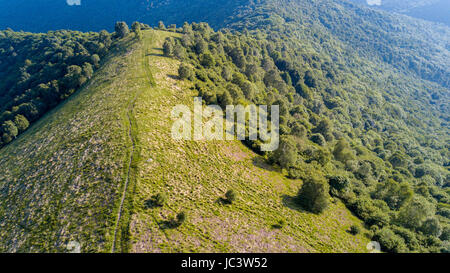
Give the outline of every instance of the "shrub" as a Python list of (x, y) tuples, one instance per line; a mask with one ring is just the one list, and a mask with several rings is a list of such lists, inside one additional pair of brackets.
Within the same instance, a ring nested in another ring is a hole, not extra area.
[(179, 76), (182, 79), (192, 79), (194, 75), (194, 73), (192, 69), (189, 65), (183, 64), (181, 64), (178, 70)]
[(237, 195), (234, 190), (228, 190), (225, 194), (225, 195), (227, 202), (231, 204), (232, 203), (236, 200), (237, 196)]
[(350, 234), (355, 235), (359, 234), (361, 231), (360, 227), (356, 225), (352, 225), (350, 228)]
[(159, 194), (155, 195), (154, 200), (155, 205), (160, 207), (164, 206), (165, 202), (166, 204), (167, 198), (166, 194), (162, 193), (157, 193)]
[(180, 225), (181, 225), (186, 221), (187, 217), (186, 213), (183, 211), (179, 213), (178, 213), (176, 217), (177, 224)]
[(323, 178), (313, 177), (309, 177), (304, 183), (297, 196), (297, 201), (301, 206), (314, 213), (320, 213), (324, 211), (328, 207), (329, 203), (329, 186)]
[(129, 34), (129, 29), (128, 25), (124, 22), (117, 22), (115, 26), (115, 31), (118, 38), (123, 38)]

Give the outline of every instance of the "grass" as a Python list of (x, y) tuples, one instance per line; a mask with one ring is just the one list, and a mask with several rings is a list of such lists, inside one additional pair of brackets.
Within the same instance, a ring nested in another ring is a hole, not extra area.
[[(121, 43), (114, 54), (95, 75), (88, 85), (43, 118), (14, 142), (0, 150), (0, 252), (65, 252), (68, 241), (79, 241), (83, 252), (367, 252), (366, 246), (369, 241), (364, 235), (366, 229), (354, 237), (346, 231), (353, 225), (362, 225), (340, 202), (333, 203), (324, 214), (316, 215), (304, 211), (292, 201), (301, 185), (301, 181), (287, 179), (276, 169), (266, 164), (263, 159), (237, 141), (176, 141), (171, 138), (171, 108), (178, 104), (193, 105), (194, 94), (189, 82), (177, 79), (179, 61), (162, 56), (162, 44), (166, 36), (179, 36), (170, 32), (144, 31), (144, 40), (140, 43), (133, 42), (130, 37)], [(166, 193), (167, 201), (163, 207), (147, 205), (157, 193)], [(186, 212), (187, 218), (181, 226), (166, 225), (182, 211)], [(237, 198), (231, 205), (220, 201), (230, 188), (236, 192)]]

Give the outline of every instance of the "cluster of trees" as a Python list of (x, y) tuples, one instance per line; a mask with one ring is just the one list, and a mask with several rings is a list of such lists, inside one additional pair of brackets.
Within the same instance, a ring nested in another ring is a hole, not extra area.
[[(449, 209), (450, 205), (449, 184), (450, 174), (447, 166), (448, 148), (444, 142), (431, 144), (422, 141), (423, 130), (429, 129), (430, 124), (418, 124), (410, 126), (406, 112), (422, 106), (417, 102), (409, 107), (399, 105), (397, 101), (405, 98), (403, 93), (389, 93), (369, 80), (364, 80), (365, 74), (378, 73), (373, 66), (348, 65), (347, 60), (338, 54), (316, 52), (311, 48), (304, 48), (300, 42), (288, 33), (255, 30), (238, 32), (223, 31), (215, 32), (205, 23), (193, 23), (174, 30), (183, 34), (179, 39), (168, 38), (164, 44), (165, 56), (175, 57), (183, 61), (179, 69), (180, 78), (190, 80), (207, 104), (227, 105), (232, 104), (259, 104), (280, 106), (280, 146), (277, 151), (264, 154), (268, 161), (279, 166), (289, 178), (303, 180), (303, 185), (297, 196), (298, 204), (316, 214), (326, 210), (332, 197), (341, 199), (365, 224), (370, 236), (379, 241), (386, 251), (414, 251), (429, 252), (448, 251)], [(251, 148), (260, 153), (258, 141), (245, 141)], [(392, 80), (390, 84), (405, 90), (402, 79)], [(446, 128), (436, 128), (440, 138), (446, 135)], [(426, 114), (416, 111), (417, 119)]]
[[(48, 111), (67, 98), (86, 83), (93, 75), (95, 70), (99, 68), (102, 60), (107, 54), (114, 42), (129, 35), (130, 31), (126, 23), (118, 22), (115, 26), (116, 33), (111, 34), (106, 31), (85, 33), (74, 31), (53, 31), (46, 34), (36, 34), (21, 32), (14, 32), (10, 30), (0, 31), (0, 76), (2, 80), (0, 84), (0, 148), (12, 141), (32, 124)], [(131, 31), (138, 40), (142, 40), (142, 29), (151, 28), (147, 25), (136, 22), (132, 26)]]

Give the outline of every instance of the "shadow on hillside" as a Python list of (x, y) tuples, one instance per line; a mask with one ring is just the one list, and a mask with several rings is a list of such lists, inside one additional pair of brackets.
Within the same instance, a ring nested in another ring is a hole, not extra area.
[(176, 221), (176, 220), (172, 218), (172, 219), (167, 220), (158, 222), (158, 225), (161, 230), (174, 229), (178, 228), (181, 224)]
[(228, 200), (222, 197), (219, 197), (215, 202), (216, 204), (223, 205), (231, 205), (232, 203)]
[[(161, 53), (149, 53), (145, 55), (148, 56), (158, 56), (162, 57), (165, 55)], [(161, 51), (164, 49), (160, 48), (155, 48), (157, 47), (151, 49)]]
[(283, 195), (282, 198), (282, 204), (286, 207), (300, 212), (309, 213), (308, 211), (307, 211), (299, 205), (297, 203), (295, 199), (296, 199), (296, 197), (285, 195)]
[(257, 156), (253, 158), (252, 162), (254, 166), (265, 170), (273, 172), (278, 172), (279, 174), (279, 170), (278, 170), (266, 162), (265, 159), (258, 156)]
[(145, 209), (152, 209), (157, 207), (156, 203), (153, 198), (149, 199), (144, 202), (144, 205)]

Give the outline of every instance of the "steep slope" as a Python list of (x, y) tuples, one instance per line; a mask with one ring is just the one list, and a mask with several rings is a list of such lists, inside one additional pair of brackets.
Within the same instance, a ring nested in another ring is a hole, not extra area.
[[(292, 202), (292, 197), (301, 185), (301, 181), (287, 179), (277, 170), (265, 164), (262, 159), (238, 142), (177, 142), (170, 138), (171, 123), (170, 112), (173, 106), (180, 103), (191, 104), (193, 94), (188, 83), (175, 79), (179, 61), (162, 57), (160, 48), (165, 38), (173, 33), (145, 30), (143, 44), (135, 44), (127, 38), (85, 88), (49, 113), (15, 141), (0, 151), (0, 205), (0, 250), (8, 252), (65, 252), (70, 241), (80, 242), (82, 252), (103, 251), (167, 252), (180, 251), (209, 251), (213, 252), (238, 251), (314, 252), (318, 251), (363, 252), (368, 241), (363, 235), (353, 236), (346, 232), (351, 225), (360, 223), (338, 200), (325, 214), (317, 215), (304, 212)], [(188, 215), (186, 223), (177, 229), (165, 229), (164, 222), (182, 209)], [(148, 201), (152, 195), (165, 191), (169, 197), (167, 207), (151, 208)], [(224, 205), (216, 202), (228, 188), (238, 191), (238, 200), (231, 205)], [(281, 230), (271, 228), (281, 219), (288, 224)]]
[(136, 47), (131, 38), (122, 41), (102, 67), (84, 88), (41, 119), (15, 141), (0, 150), (0, 252), (64, 252), (70, 240), (81, 242), (82, 252), (95, 251), (105, 251), (111, 247), (119, 200), (125, 179), (131, 144), (128, 134), (129, 121), (127, 115), (129, 105), (136, 90), (130, 88), (134, 79), (130, 69), (141, 56), (136, 54)]
[[(157, 44), (151, 47), (149, 62), (157, 86), (143, 91), (136, 101), (135, 108), (139, 142), (142, 149), (134, 205), (135, 209), (130, 226), (131, 238), (131, 251), (136, 252), (365, 252), (368, 239), (360, 235), (355, 237), (347, 232), (350, 226), (358, 221), (340, 202), (336, 202), (324, 214), (316, 215), (305, 211), (296, 205), (293, 199), (301, 185), (301, 180), (289, 180), (278, 170), (265, 163), (264, 159), (252, 152), (238, 141), (229, 142), (217, 141), (176, 141), (171, 138), (171, 108), (178, 104), (182, 104), (192, 107), (195, 93), (189, 89), (191, 82), (177, 80), (179, 61), (161, 56), (163, 39), (174, 33), (158, 32)], [(186, 212), (188, 221), (180, 227), (175, 229), (167, 226), (167, 222), (181, 211)], [(238, 198), (232, 205), (221, 204), (220, 200), (228, 189), (236, 190)], [(151, 198), (158, 193), (167, 193), (167, 205), (161, 208), (152, 206)], [(281, 219), (287, 224), (281, 229), (273, 228)]]

